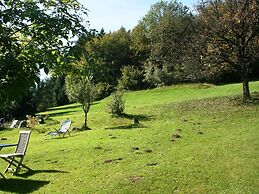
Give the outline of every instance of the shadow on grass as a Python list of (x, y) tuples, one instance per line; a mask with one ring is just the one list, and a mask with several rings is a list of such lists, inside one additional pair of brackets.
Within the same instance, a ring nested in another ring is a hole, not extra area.
[(52, 137), (51, 135), (47, 134), (44, 135), (44, 140), (64, 140), (68, 138), (72, 138), (76, 136), (77, 136), (74, 132), (72, 136), (72, 134), (70, 135), (66, 134), (63, 138), (62, 134), (61, 136), (56, 135), (58, 136), (54, 136)]
[(257, 105), (258, 107), (259, 103), (259, 92), (254, 92), (251, 94), (251, 98), (245, 101), (242, 101), (245, 103), (249, 105)]
[(113, 127), (107, 127), (104, 129), (127, 129), (142, 128), (146, 128), (144, 125), (140, 124), (128, 124), (130, 125), (125, 125)]
[(49, 113), (48, 115), (52, 117), (57, 116), (61, 116), (66, 115), (70, 113), (80, 112), (82, 110), (71, 110), (69, 111), (70, 110), (62, 112), (54, 113)]
[(152, 116), (140, 115), (135, 115), (123, 113), (123, 114), (120, 115), (121, 118), (134, 119), (135, 118), (139, 120), (140, 121), (148, 121), (152, 119)]
[(22, 173), (15, 175), (18, 177), (27, 178), (36, 174), (41, 173), (69, 173), (65, 171), (55, 170), (30, 170), (28, 171), (24, 172), (26, 173)]
[(137, 120), (138, 123), (134, 123), (133, 121), (133, 123), (128, 125), (124, 125), (113, 127), (107, 127), (104, 129), (126, 129), (143, 128), (147, 128), (142, 124), (140, 123), (143, 121), (150, 121), (152, 118), (152, 116), (140, 115), (138, 115), (126, 114), (125, 113), (120, 115), (117, 117), (124, 118), (132, 120)]
[(38, 190), (42, 187), (50, 183), (50, 181), (31, 180), (18, 179), (0, 179), (0, 193), (1, 191), (3, 192), (20, 193), (30, 193), (34, 191)]
[(241, 106), (241, 105), (252, 106), (258, 106), (259, 104), (259, 92), (254, 92), (252, 93), (251, 94), (251, 98), (247, 99), (243, 99), (243, 97), (242, 96), (238, 96), (226, 97), (228, 101), (234, 105)]
[(47, 109), (47, 111), (52, 111), (59, 110), (63, 110), (73, 108), (81, 107), (81, 105), (80, 104), (76, 104), (76, 105), (65, 107), (56, 107)]
[[(49, 110), (49, 111), (58, 110), (67, 110), (65, 111), (54, 113), (48, 113), (49, 116), (53, 117), (57, 116), (61, 116), (69, 114), (69, 113), (82, 112), (82, 109), (74, 110), (75, 109), (70, 110), (70, 108), (81, 107), (81, 105), (75, 105), (77, 106), (70, 107), (54, 108)], [(93, 106), (100, 103), (101, 102), (96, 102), (92, 103), (92, 105)]]
[[(56, 107), (47, 109), (47, 111), (63, 110), (74, 108), (77, 108), (83, 106), (80, 104), (75, 104), (77, 105), (72, 105), (65, 107)], [(101, 103), (99, 102), (94, 102), (93, 101), (92, 106)]]
[(9, 131), (16, 130), (16, 128), (11, 128), (4, 126), (6, 127), (2, 127), (1, 126), (0, 131)]

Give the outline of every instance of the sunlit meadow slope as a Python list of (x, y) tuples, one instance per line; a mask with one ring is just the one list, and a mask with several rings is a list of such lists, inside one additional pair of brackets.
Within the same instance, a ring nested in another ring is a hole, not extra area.
[[(242, 103), (239, 98), (242, 88), (241, 84), (234, 84), (221, 86), (205, 85), (184, 85), (134, 92), (127, 92), (124, 96), (126, 101), (124, 117), (116, 118), (111, 118), (105, 111), (109, 98), (94, 103), (89, 113), (89, 126), (92, 130), (71, 132), (71, 136), (53, 138), (45, 136), (46, 132), (56, 130), (63, 119), (69, 118), (73, 121), (71, 129), (78, 128), (83, 124), (83, 113), (79, 104), (73, 104), (61, 107), (56, 107), (40, 114), (49, 115), (46, 124), (36, 126), (33, 130), (28, 150), (24, 162), (34, 170), (30, 172), (21, 171), (18, 177), (6, 173), (6, 180), (0, 179), (0, 191), (4, 193), (14, 192), (19, 193), (123, 193), (250, 193), (259, 193), (259, 116), (259, 103), (258, 98), (259, 82), (254, 82), (250, 84), (253, 96), (257, 98), (246, 104)], [(1, 143), (12, 143), (17, 141), (19, 129), (0, 131)], [(135, 117), (141, 122), (137, 125), (133, 125), (131, 120)], [(13, 150), (9, 148), (1, 150), (2, 154)], [(5, 163), (1, 161), (0, 170), (4, 171)]]

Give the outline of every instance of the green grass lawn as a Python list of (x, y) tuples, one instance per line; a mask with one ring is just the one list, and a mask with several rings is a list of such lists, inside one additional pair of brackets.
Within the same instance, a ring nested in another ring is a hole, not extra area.
[[(49, 118), (45, 124), (36, 126), (33, 130), (28, 149), (24, 162), (35, 171), (29, 172), (21, 171), (18, 176), (14, 176), (10, 173), (6, 174), (6, 180), (0, 179), (0, 193), (27, 193), (31, 192), (38, 193), (125, 193), (133, 194), (144, 193), (224, 193), (228, 194), (245, 193), (259, 193), (259, 100), (246, 104), (241, 103), (238, 97), (242, 88), (241, 84), (235, 84), (220, 86), (192, 84), (126, 93), (125, 97), (126, 103), (125, 114), (124, 118), (111, 118), (105, 111), (109, 98), (95, 103), (91, 108), (88, 119), (91, 130), (79, 132), (72, 132), (70, 137), (60, 138), (52, 138), (45, 135), (47, 131), (53, 131), (58, 128), (60, 122), (66, 118), (71, 118), (73, 122), (71, 128), (80, 127), (83, 123), (83, 113), (78, 103), (60, 107), (56, 107), (42, 114), (48, 114)], [(13, 143), (17, 141), (19, 129), (0, 131), (0, 136), (8, 139), (0, 141), (0, 143)], [(259, 91), (259, 82), (253, 82), (250, 87), (252, 92)], [(139, 118), (140, 125), (132, 125), (132, 117)], [(4, 170), (5, 165), (4, 161), (0, 161), (0, 171)], [(12, 152), (12, 148), (5, 148), (0, 153)], [(255, 97), (259, 98), (258, 93), (254, 93)]]

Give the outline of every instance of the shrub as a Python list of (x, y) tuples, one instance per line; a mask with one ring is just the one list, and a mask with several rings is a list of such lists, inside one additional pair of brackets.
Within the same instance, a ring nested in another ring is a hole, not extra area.
[(121, 91), (117, 91), (113, 93), (112, 93), (110, 102), (109, 103), (108, 101), (107, 108), (108, 113), (112, 115), (113, 116), (119, 116), (123, 113), (125, 106), (125, 100), (123, 100), (123, 93)]
[(112, 91), (112, 86), (107, 83), (103, 82), (98, 82), (100, 83), (95, 84), (95, 98), (96, 100), (100, 100), (110, 95)]
[(147, 81), (150, 85), (152, 87), (162, 86), (175, 84), (180, 82), (181, 80), (181, 78), (180, 65), (176, 64), (174, 66), (166, 64), (164, 64), (160, 67), (153, 66), (151, 63), (147, 63), (145, 66), (145, 81)]
[(39, 124), (37, 117), (29, 115), (25, 116), (27, 117), (26, 124), (27, 122), (27, 127), (29, 128), (33, 128), (38, 124)]
[(144, 87), (143, 81), (144, 77), (143, 75), (143, 71), (142, 71), (136, 67), (130, 66), (126, 66), (121, 69), (122, 75), (118, 83), (118, 88), (121, 89), (130, 90), (134, 90), (143, 89)]

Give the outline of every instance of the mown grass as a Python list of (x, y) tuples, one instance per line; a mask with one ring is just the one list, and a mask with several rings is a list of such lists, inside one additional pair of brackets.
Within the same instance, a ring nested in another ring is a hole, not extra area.
[[(89, 126), (92, 130), (80, 132), (72, 132), (71, 137), (61, 138), (51, 138), (43, 135), (48, 131), (54, 131), (58, 126), (60, 121), (68, 117), (73, 120), (72, 127), (80, 127), (83, 122), (83, 113), (78, 103), (66, 106), (53, 108), (43, 114), (48, 114), (49, 118), (44, 125), (37, 126), (33, 131), (25, 161), (34, 171), (30, 172), (22, 171), (18, 176), (6, 175), (7, 180), (0, 180), (0, 192), (7, 192), (26, 193), (30, 192), (41, 193), (259, 193), (259, 132), (259, 103), (256, 99), (252, 102), (246, 104), (242, 103), (238, 96), (241, 90), (241, 84), (234, 84), (222, 86), (200, 85), (185, 85), (125, 93), (126, 105), (124, 118), (111, 118), (105, 111), (108, 98), (94, 104), (91, 108), (89, 115)], [(18, 129), (0, 131), (0, 136), (8, 139), (0, 142), (17, 142)], [(255, 92), (259, 90), (259, 82), (253, 82), (250, 89)], [(132, 117), (139, 118), (140, 125), (132, 125)], [(4, 162), (0, 162), (0, 171), (4, 170)], [(12, 150), (8, 148), (1, 151), (3, 153)], [(254, 93), (254, 97), (259, 97), (258, 93)]]

